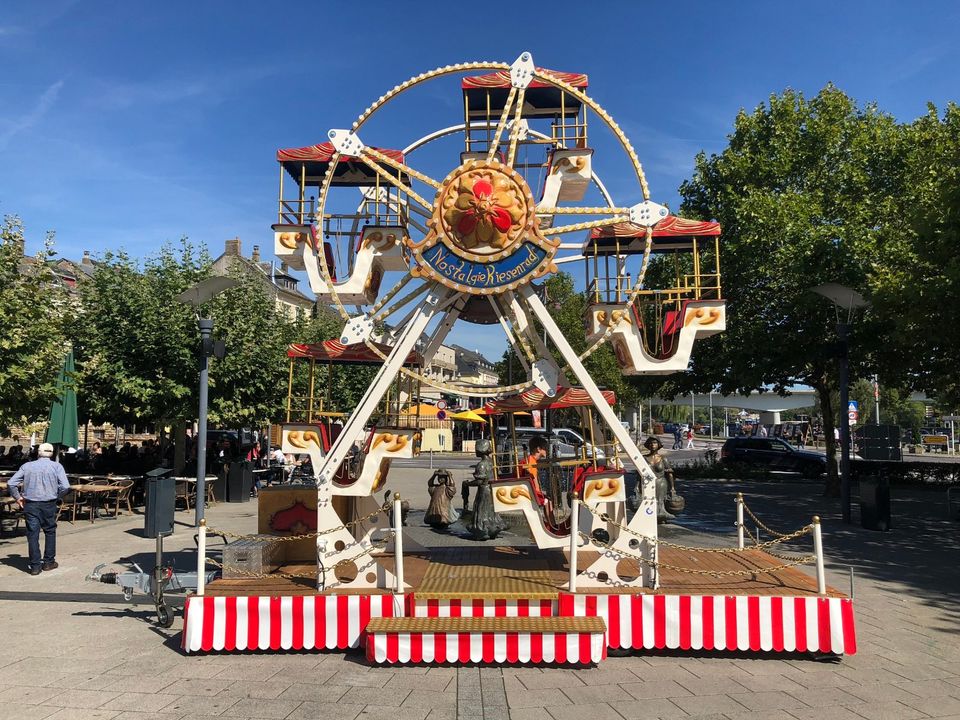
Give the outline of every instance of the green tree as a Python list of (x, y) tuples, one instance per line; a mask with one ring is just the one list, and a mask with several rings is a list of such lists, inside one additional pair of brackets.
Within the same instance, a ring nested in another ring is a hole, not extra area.
[(47, 265), (53, 254), (53, 233), (48, 233), (43, 250), (35, 257), (24, 257), (24, 230), (22, 222), (18, 216), (5, 216), (0, 232), (0, 314), (4, 319), (0, 333), (0, 433), (6, 432), (12, 424), (21, 424), (46, 416), (56, 391), (55, 382), (68, 344), (64, 332), (72, 313), (68, 294)]
[(189, 286), (209, 275), (209, 259), (183, 238), (178, 247), (164, 246), (158, 254), (147, 259), (141, 268), (125, 253), (107, 253), (99, 263), (93, 277), (80, 287), (81, 310), (74, 328), (74, 341), (77, 357), (81, 413), (95, 420), (125, 424), (191, 418), (196, 414), (195, 400), (198, 371), (197, 349), (198, 333), (194, 308), (177, 301), (176, 296)]
[[(815, 389), (823, 411), (829, 457), (833, 455), (833, 429), (839, 412), (831, 398), (836, 376), (834, 306), (808, 290), (827, 281), (867, 290), (876, 263), (887, 254), (885, 222), (897, 211), (895, 198), (902, 189), (902, 127), (874, 106), (861, 107), (831, 84), (809, 100), (791, 89), (773, 97), (750, 113), (739, 112), (727, 148), (717, 155), (698, 154), (694, 177), (681, 186), (683, 215), (719, 221), (723, 228), (722, 263), (724, 295), (727, 299), (728, 329), (706, 347), (695, 348), (691, 373), (670, 379), (667, 387), (675, 392), (714, 386), (727, 393), (767, 389), (782, 393), (793, 384), (807, 384)], [(853, 370), (883, 339), (864, 331), (865, 323), (857, 323), (851, 341)], [(829, 463), (828, 493), (838, 492), (837, 468)]]
[(902, 192), (894, 199), (900, 204), (897, 220), (886, 227), (888, 254), (885, 262), (874, 268), (874, 304), (885, 325), (882, 336), (890, 341), (876, 348), (881, 377), (927, 392), (946, 408), (960, 409), (960, 381), (956, 370), (960, 349), (960, 327), (950, 319), (960, 294), (960, 255), (956, 252), (960, 239), (960, 107), (950, 103), (941, 117), (934, 105), (929, 106), (928, 112), (905, 129), (904, 181)]

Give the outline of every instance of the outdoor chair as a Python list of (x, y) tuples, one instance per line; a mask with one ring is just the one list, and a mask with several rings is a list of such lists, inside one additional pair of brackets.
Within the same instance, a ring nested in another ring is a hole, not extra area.
[(23, 512), (15, 500), (11, 497), (0, 498), (0, 533), (4, 533), (3, 525), (3, 521), (9, 517), (15, 520), (14, 526), (11, 531), (14, 534), (19, 527), (20, 522), (23, 517)]
[(186, 481), (178, 480), (175, 485), (175, 506), (178, 501), (182, 500), (185, 505), (185, 509), (189, 511), (191, 508), (191, 501), (194, 499), (195, 491), (191, 483)]
[(68, 523), (74, 524), (80, 503), (79, 502), (79, 494), (71, 489), (67, 494), (62, 497), (58, 508), (57, 521), (59, 522), (62, 516), (65, 520), (68, 513), (69, 515)]
[(103, 506), (109, 509), (111, 504), (113, 505), (113, 517), (117, 517), (119, 513), (119, 509), (122, 504), (125, 504), (129, 512), (133, 513), (130, 497), (134, 484), (133, 480), (112, 480), (109, 484), (116, 486), (117, 490), (108, 494), (104, 499)]

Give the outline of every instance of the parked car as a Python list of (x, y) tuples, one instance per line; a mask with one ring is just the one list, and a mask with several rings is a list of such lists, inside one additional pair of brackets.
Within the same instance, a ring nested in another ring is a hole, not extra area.
[[(546, 440), (552, 449), (550, 453), (553, 457), (563, 460), (576, 458), (581, 455), (581, 448), (585, 448), (587, 458), (592, 456), (592, 446), (577, 431), (567, 428), (554, 428), (551, 434), (544, 428), (521, 427), (517, 426), (515, 430), (518, 445), (527, 449), (530, 437), (538, 436)], [(497, 448), (503, 447), (510, 442), (509, 432), (505, 427), (497, 430)], [(600, 448), (596, 448), (596, 459), (600, 462), (605, 461), (605, 452)]]
[(814, 452), (797, 450), (794, 446), (779, 438), (749, 437), (735, 437), (727, 440), (721, 448), (720, 459), (725, 464), (731, 465), (742, 464), (763, 467), (773, 470), (797, 472), (807, 477), (817, 477), (827, 471), (827, 461), (824, 455)]

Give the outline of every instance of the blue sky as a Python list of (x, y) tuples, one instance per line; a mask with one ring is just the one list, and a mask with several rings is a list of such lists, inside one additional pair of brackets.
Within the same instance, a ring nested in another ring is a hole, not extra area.
[[(88, 2), (48, 0), (42, 3), (8, 2), (0, 7), (0, 211), (24, 217), (30, 250), (37, 250), (46, 230), (56, 230), (58, 251), (69, 257), (123, 248), (138, 257), (151, 253), (162, 243), (186, 235), (218, 255), (226, 238), (240, 235), (248, 252), (253, 243), (269, 248), (277, 178), (274, 150), (322, 141), (327, 128), (347, 126), (373, 100), (400, 81), (433, 67), (466, 60), (512, 61), (523, 50), (531, 50), (538, 65), (590, 74), (590, 91), (630, 135), (647, 172), (654, 199), (677, 208), (677, 187), (690, 173), (697, 150), (720, 151), (738, 108), (751, 108), (788, 86), (812, 95), (830, 80), (863, 103), (871, 100), (903, 121), (924, 113), (928, 100), (940, 106), (957, 99), (960, 52), (952, 36), (960, 18), (960, 5), (949, 2), (668, 3), (632, 2), (471, 3), (341, 2)], [(458, 123), (460, 102), (455, 86), (437, 86), (380, 125), (371, 125), (366, 143), (400, 147), (424, 129)], [(603, 180), (633, 203), (632, 189), (614, 164)]]

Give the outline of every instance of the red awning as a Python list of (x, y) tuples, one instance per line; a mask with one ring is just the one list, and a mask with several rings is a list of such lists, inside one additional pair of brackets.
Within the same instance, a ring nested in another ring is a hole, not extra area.
[[(306, 358), (339, 364), (381, 364), (384, 360), (365, 344), (361, 343), (350, 345), (345, 345), (336, 340), (328, 340), (318, 344), (289, 344), (287, 354), (289, 358)], [(411, 352), (406, 359), (405, 365), (422, 365), (422, 358), (417, 352)], [(392, 348), (386, 344), (374, 343), (385, 355), (390, 353)]]
[[(669, 215), (654, 226), (652, 234), (654, 238), (664, 238), (718, 236), (722, 235), (720, 224), (716, 222), (691, 220)], [(641, 238), (646, 236), (646, 227), (628, 222), (624, 222), (600, 228), (594, 228), (589, 235), (590, 240), (615, 237), (626, 238)]]
[[(277, 162), (313, 162), (330, 163), (335, 151), (332, 143), (326, 142), (320, 144), (297, 148), (279, 149), (277, 153)], [(372, 148), (398, 162), (404, 162), (404, 156), (402, 151), (376, 148)], [(342, 161), (354, 161), (359, 159), (351, 156), (341, 156)]]
[[(510, 71), (502, 70), (496, 72), (479, 76), (471, 76), (463, 78), (461, 85), (464, 90), (474, 89), (511, 88)], [(548, 74), (579, 89), (585, 89), (588, 85), (588, 78), (586, 74), (578, 73), (569, 73), (540, 68), (536, 68), (539, 73)], [(529, 85), (527, 89), (553, 87), (540, 79), (534, 78)]]
[[(488, 415), (524, 411), (551, 409), (559, 409), (573, 407), (587, 407), (593, 405), (586, 390), (579, 387), (561, 388), (554, 397), (548, 397), (540, 389), (529, 389), (519, 394), (489, 403), (483, 408)], [(612, 406), (616, 403), (615, 393), (610, 390), (602, 390), (602, 394), (607, 403)]]

